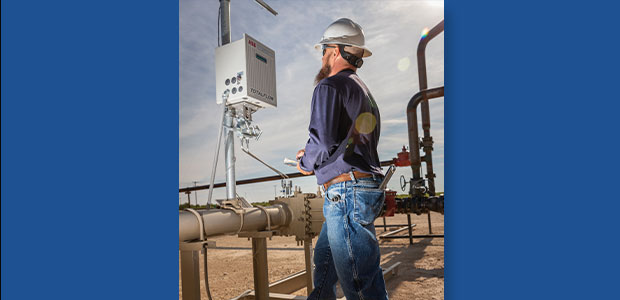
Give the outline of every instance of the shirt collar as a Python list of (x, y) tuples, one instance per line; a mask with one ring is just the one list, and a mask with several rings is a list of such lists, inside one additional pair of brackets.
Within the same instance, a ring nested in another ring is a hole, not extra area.
[(338, 73), (346, 72), (351, 73), (355, 73), (355, 72), (354, 70), (350, 68), (347, 68), (342, 70)]

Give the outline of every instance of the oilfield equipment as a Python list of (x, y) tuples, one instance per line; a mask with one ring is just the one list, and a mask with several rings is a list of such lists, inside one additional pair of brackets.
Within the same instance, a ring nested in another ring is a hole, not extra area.
[[(312, 239), (320, 233), (324, 221), (323, 210), (324, 198), (318, 193), (303, 193), (300, 188), (293, 187), (291, 179), (304, 176), (300, 173), (283, 173), (268, 164), (249, 151), (249, 140), (260, 138), (261, 130), (252, 123), (252, 114), (263, 108), (273, 108), (277, 106), (275, 74), (275, 52), (249, 35), (244, 35), (241, 40), (230, 43), (230, 0), (220, 0), (221, 46), (216, 49), (216, 78), (217, 102), (223, 104), (222, 119), (212, 171), (210, 184), (179, 189), (179, 193), (185, 193), (189, 196), (192, 191), (210, 189), (206, 209), (196, 210), (190, 208), (179, 212), (179, 243), (181, 266), (182, 296), (184, 300), (201, 300), (200, 277), (200, 253), (203, 252), (204, 276), (207, 297), (211, 299), (208, 277), (207, 250), (217, 246), (207, 238), (222, 235), (236, 235), (241, 238), (251, 239), (252, 247), (254, 290), (247, 291), (234, 299), (306, 299), (302, 296), (294, 296), (289, 294), (305, 287), (309, 295), (313, 288), (312, 271)], [(411, 213), (428, 214), (429, 234), (422, 237), (443, 237), (443, 235), (432, 235), (430, 224), (430, 211), (443, 213), (443, 195), (436, 195), (432, 162), (433, 141), (430, 132), (430, 116), (428, 100), (443, 96), (443, 87), (427, 89), (424, 49), (429, 41), (443, 31), (443, 20), (420, 41), (418, 48), (418, 72), (420, 76), (420, 91), (411, 98), (407, 106), (408, 135), (410, 153), (405, 147), (394, 159), (380, 162), (382, 166), (390, 166), (381, 187), (385, 188), (396, 167), (410, 166), (413, 174), (409, 182), (401, 178), (401, 188), (405, 189), (409, 183), (409, 197), (399, 199), (400, 212), (407, 213), (408, 223), (406, 227), (380, 235), (380, 239), (401, 238), (413, 238), (421, 236), (412, 235)], [(268, 282), (267, 240), (275, 236), (294, 236), (298, 244), (303, 244), (305, 257), (305, 269), (272, 283)], [(236, 185), (263, 182), (281, 180), (283, 194), (269, 202), (269, 206), (254, 206), (236, 193)], [(235, 171), (234, 136), (239, 137), (244, 152), (274, 171), (277, 175), (236, 181)], [(214, 183), (221, 136), (225, 136), (225, 159), (226, 183)], [(394, 191), (387, 191), (384, 217), (384, 231), (386, 231), (385, 217), (395, 213), (397, 206)], [(213, 188), (226, 187), (226, 199), (216, 199), (218, 208), (210, 208)], [(399, 263), (382, 268), (385, 280), (397, 274)], [(421, 103), (423, 138), (419, 139), (416, 108)], [(262, 1), (256, 1), (273, 14), (278, 13)], [(426, 164), (426, 180), (422, 177), (421, 162)], [(408, 228), (408, 237), (395, 235)], [(420, 157), (420, 149), (424, 150), (424, 156)]]

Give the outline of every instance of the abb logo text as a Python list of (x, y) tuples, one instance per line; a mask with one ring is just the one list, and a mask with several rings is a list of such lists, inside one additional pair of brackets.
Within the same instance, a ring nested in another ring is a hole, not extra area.
[(249, 44), (253, 46), (254, 47), (256, 47), (256, 43), (254, 41), (248, 40)]

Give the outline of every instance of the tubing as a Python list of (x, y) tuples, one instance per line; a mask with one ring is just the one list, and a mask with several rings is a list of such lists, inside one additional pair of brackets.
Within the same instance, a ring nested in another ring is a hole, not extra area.
[(205, 245), (203, 249), (204, 251), (204, 257), (203, 255), (204, 263), (204, 280), (206, 289), (207, 297), (210, 300), (212, 300), (208, 278), (208, 274), (207, 255), (207, 248)]
[(259, 158), (258, 157), (242, 147), (241, 150), (250, 156), (278, 174), (284, 179), (288, 179), (288, 176), (275, 168), (271, 166)]

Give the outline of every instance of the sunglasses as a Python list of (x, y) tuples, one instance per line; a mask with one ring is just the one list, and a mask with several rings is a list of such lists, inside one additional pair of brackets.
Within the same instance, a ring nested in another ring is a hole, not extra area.
[(324, 56), (326, 52), (326, 49), (329, 48), (337, 48), (337, 46), (331, 46), (324, 44), (322, 46), (322, 56)]

